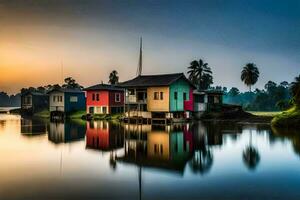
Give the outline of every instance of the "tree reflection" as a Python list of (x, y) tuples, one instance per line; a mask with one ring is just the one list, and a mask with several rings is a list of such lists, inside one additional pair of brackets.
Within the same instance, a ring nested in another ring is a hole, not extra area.
[(210, 150), (208, 149), (204, 150), (199, 150), (195, 151), (192, 159), (191, 160), (189, 164), (193, 173), (199, 173), (203, 175), (203, 174), (207, 173), (211, 169), (213, 162), (213, 156)]
[(293, 146), (294, 151), (299, 157), (300, 155), (300, 131), (295, 129), (286, 129), (275, 127), (272, 126), (272, 130), (273, 132), (277, 137), (287, 139), (291, 141)]
[(260, 156), (258, 151), (252, 144), (252, 132), (250, 129), (250, 143), (243, 152), (243, 159), (244, 163), (250, 171), (251, 170), (255, 170), (260, 160)]

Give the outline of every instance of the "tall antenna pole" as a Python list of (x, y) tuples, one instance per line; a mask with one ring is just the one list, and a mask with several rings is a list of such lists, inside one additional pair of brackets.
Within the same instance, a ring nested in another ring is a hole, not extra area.
[(64, 82), (63, 77), (63, 61), (61, 59), (61, 84), (63, 85)]
[(142, 36), (140, 39), (140, 51), (139, 60), (137, 72), (137, 76), (140, 76), (142, 73)]

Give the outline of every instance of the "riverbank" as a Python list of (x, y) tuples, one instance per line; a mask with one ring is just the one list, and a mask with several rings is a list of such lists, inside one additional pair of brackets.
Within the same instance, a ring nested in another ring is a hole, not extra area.
[(299, 128), (300, 126), (300, 110), (299, 106), (294, 106), (288, 110), (281, 113), (277, 115), (273, 118), (271, 123), (272, 125), (272, 126), (284, 128)]
[(267, 123), (269, 124), (273, 118), (274, 114), (275, 116), (274, 112), (248, 112), (241, 110), (234, 110), (236, 111), (218, 112), (213, 112), (205, 113), (201, 118), (201, 120), (209, 120), (228, 121), (242, 122), (253, 123)]

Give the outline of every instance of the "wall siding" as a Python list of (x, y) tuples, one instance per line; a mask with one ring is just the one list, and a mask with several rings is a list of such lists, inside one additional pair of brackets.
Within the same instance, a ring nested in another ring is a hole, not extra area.
[[(83, 93), (65, 93), (65, 98), (64, 96), (65, 104), (65, 112), (70, 112), (84, 110), (86, 109), (86, 106), (85, 93), (81, 92)], [(70, 97), (73, 96), (77, 96), (77, 102), (70, 102)]]
[[(169, 87), (151, 87), (147, 88), (147, 110), (151, 112), (169, 112), (170, 105), (169, 102), (170, 97), (169, 96)], [(159, 94), (159, 98), (158, 100), (154, 100), (154, 92), (158, 92)], [(160, 100), (160, 92), (163, 92), (163, 100)]]
[[(52, 111), (57, 111), (55, 110), (62, 111), (64, 112), (65, 111), (64, 102), (65, 100), (64, 93), (62, 92), (55, 91), (57, 92), (52, 92), (49, 96), (49, 109), (50, 113)], [(53, 99), (53, 96), (62, 96), (62, 102), (58, 102), (56, 98), (56, 100), (54, 103)]]
[[(187, 96), (187, 100), (190, 100), (190, 86), (188, 82), (182, 79), (180, 79), (178, 80), (170, 86), (170, 112), (173, 112), (184, 111), (184, 107), (183, 94), (185, 92)], [(177, 100), (175, 100), (174, 95), (175, 92), (177, 92)]]

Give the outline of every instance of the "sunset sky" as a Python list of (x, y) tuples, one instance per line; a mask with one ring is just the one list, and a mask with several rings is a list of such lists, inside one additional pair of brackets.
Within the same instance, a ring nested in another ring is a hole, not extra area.
[(121, 82), (135, 76), (138, 62), (139, 44), (139, 36), (143, 37), (144, 47), (143, 74), (186, 72), (190, 61), (201, 58), (208, 62), (212, 69), (214, 77), (214, 85), (220, 85), (230, 87), (234, 86), (243, 90), (247, 89), (240, 80), (240, 73), (244, 64), (248, 62), (255, 62), (260, 69), (261, 75), (256, 87), (262, 87), (269, 79), (278, 82), (285, 80), (291, 82), (300, 72), (300, 1), (248, 0), (231, 1), (227, 0), (187, 1), (151, 1), (115, 0), (111, 1), (89, 0), (0, 0), (0, 91), (5, 91), (10, 94), (18, 92), (22, 87), (37, 86), (50, 84), (61, 83), (61, 67), (63, 63), (63, 77), (72, 76), (83, 86), (87, 86), (108, 80), (109, 72), (115, 69), (119, 72)]

